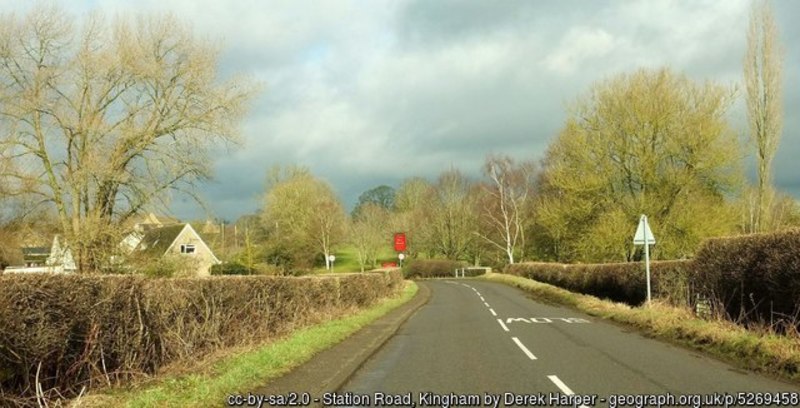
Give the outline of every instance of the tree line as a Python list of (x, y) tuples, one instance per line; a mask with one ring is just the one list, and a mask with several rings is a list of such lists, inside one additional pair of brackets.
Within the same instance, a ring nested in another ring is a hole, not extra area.
[[(520, 160), (504, 155), (487, 155), (479, 178), (470, 178), (458, 168), (445, 169), (434, 179), (411, 177), (396, 186), (378, 186), (363, 193), (349, 214), (330, 184), (300, 165), (270, 170), (261, 211), (238, 220), (244, 236), (231, 257), (253, 269), (258, 264), (285, 271), (330, 267), (329, 257), (346, 246), (355, 253), (361, 269), (377, 266), (395, 231), (408, 234), (408, 257), (444, 258), (496, 265), (532, 260), (567, 262), (631, 261), (642, 256), (629, 239), (640, 214), (647, 214), (659, 242), (652, 255), (662, 259), (691, 257), (702, 239), (713, 236), (769, 231), (800, 224), (797, 201), (772, 186), (772, 163), (782, 132), (782, 51), (774, 18), (767, 2), (753, 1), (743, 66), (744, 91), (711, 81), (697, 81), (669, 68), (633, 70), (595, 82), (568, 110), (566, 121), (540, 160)], [(179, 190), (194, 195), (197, 184), (208, 178), (214, 147), (237, 142), (237, 129), (258, 86), (239, 77), (222, 78), (217, 74), (218, 49), (194, 36), (190, 28), (172, 17), (107, 19), (92, 14), (79, 26), (56, 7), (37, 7), (24, 16), (0, 15), (0, 195), (4, 202), (2, 237), (49, 217), (49, 227), (66, 235), (82, 271), (99, 270), (109, 260), (130, 218), (146, 210), (168, 207), (171, 194)], [(731, 105), (744, 94), (749, 128), (735, 130), (728, 120)], [(745, 158), (753, 151), (757, 165), (757, 182), (751, 186), (744, 175)]]
[[(731, 106), (740, 95), (739, 89), (710, 81), (696, 81), (668, 68), (635, 70), (596, 82), (570, 109), (564, 125), (540, 161), (517, 161), (503, 154), (486, 157), (481, 179), (471, 180), (455, 167), (442, 172), (434, 181), (412, 176), (394, 189), (384, 185), (365, 192), (349, 218), (340, 206), (327, 207), (336, 213), (337, 236), (329, 242), (356, 247), (361, 266), (375, 266), (377, 248), (390, 246), (391, 231), (406, 231), (410, 242), (409, 257), (438, 257), (498, 265), (525, 260), (568, 262), (609, 262), (638, 260), (642, 255), (630, 240), (640, 214), (647, 214), (659, 243), (652, 252), (657, 259), (691, 258), (701, 240), (710, 237), (775, 230), (800, 225), (800, 209), (795, 199), (772, 186), (772, 162), (781, 136), (782, 112), (782, 53), (774, 17), (767, 1), (754, 1), (752, 8), (743, 65), (749, 140), (743, 141), (728, 120)], [(273, 208), (280, 206), (277, 196), (270, 190), (262, 217), (277, 226), (281, 217)], [(757, 163), (757, 183), (750, 186), (744, 174), (745, 157), (753, 148)], [(331, 189), (326, 188), (327, 200), (337, 201)], [(331, 249), (323, 245), (316, 252), (328, 253)]]

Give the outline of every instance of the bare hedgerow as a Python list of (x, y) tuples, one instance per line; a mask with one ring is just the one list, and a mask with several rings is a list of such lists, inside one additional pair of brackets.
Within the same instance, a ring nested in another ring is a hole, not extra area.
[(398, 271), (314, 278), (301, 278), (254, 276), (228, 276), (204, 278), (154, 279), (138, 276), (110, 276), (33, 274), (0, 276), (0, 405), (36, 406), (36, 390), (40, 389), (47, 398), (75, 397), (83, 388), (114, 384), (154, 373), (167, 364), (197, 357), (223, 348), (265, 341), (307, 325), (373, 304), (379, 299), (400, 292), (403, 275)]

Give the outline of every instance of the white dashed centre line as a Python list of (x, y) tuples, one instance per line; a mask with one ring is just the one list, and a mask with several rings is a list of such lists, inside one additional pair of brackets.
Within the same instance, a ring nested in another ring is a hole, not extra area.
[[(549, 379), (566, 395), (574, 395), (574, 392), (556, 376), (554, 375), (549, 375), (548, 378)], [(580, 405), (579, 408), (589, 408), (585, 405)]]
[(535, 360), (537, 359), (525, 346), (517, 337), (512, 337), (512, 339), (517, 345), (526, 355), (530, 360)]
[(498, 322), (504, 330), (504, 331), (508, 332), (510, 331), (509, 329), (503, 321), (502, 319), (497, 319)]
[(496, 317), (497, 315), (497, 313), (491, 308), (489, 308), (489, 310), (492, 314), (492, 315)]
[(488, 308), (492, 307), (486, 302), (484, 302), (484, 305)]

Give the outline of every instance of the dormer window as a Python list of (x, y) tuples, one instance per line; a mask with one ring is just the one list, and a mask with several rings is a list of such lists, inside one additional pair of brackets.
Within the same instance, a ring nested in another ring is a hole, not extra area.
[(195, 245), (193, 244), (181, 244), (180, 248), (180, 252), (183, 254), (194, 254), (196, 249)]

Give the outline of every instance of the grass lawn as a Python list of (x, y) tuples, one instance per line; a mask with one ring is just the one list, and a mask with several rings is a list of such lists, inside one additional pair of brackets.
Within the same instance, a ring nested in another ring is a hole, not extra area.
[(109, 390), (86, 397), (76, 406), (87, 407), (115, 406), (136, 407), (158, 407), (169, 406), (192, 407), (222, 406), (225, 397), (230, 394), (256, 388), (302, 364), (311, 359), (315, 354), (340, 342), (363, 327), (413, 298), (419, 288), (412, 282), (408, 282), (401, 295), (381, 302), (374, 306), (347, 317), (322, 323), (296, 331), (287, 337), (265, 345), (256, 346), (205, 362), (202, 372), (179, 375), (165, 374), (146, 384), (135, 387)]
[[(334, 254), (336, 258), (334, 265), (334, 272), (340, 272), (344, 273), (351, 272), (360, 272), (360, 265), (359, 265), (357, 252), (355, 248), (351, 246), (346, 246), (337, 250)], [(377, 262), (379, 268), (382, 262), (397, 262), (397, 255), (389, 245), (379, 254)], [(314, 273), (327, 273), (323, 265), (314, 269)], [(368, 264), (366, 270), (372, 269)]]

